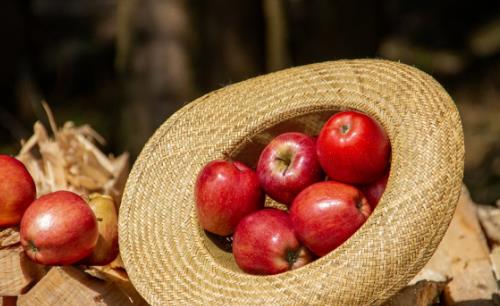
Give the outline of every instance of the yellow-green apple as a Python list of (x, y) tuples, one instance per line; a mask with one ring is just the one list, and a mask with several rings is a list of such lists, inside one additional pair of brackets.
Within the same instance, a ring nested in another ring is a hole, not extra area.
[(321, 129), (317, 142), (317, 153), (320, 164), (330, 179), (352, 184), (366, 184), (374, 181), (383, 175), (389, 160), (390, 150), (390, 145), (389, 138), (380, 124), (368, 116), (362, 113), (353, 111), (338, 112), (330, 118)]
[(48, 265), (67, 265), (75, 263), (90, 255), (95, 247), (98, 237), (98, 230), (96, 218), (92, 210), (86, 202), (78, 195), (72, 192), (66, 191), (57, 191), (40, 197), (31, 204), (25, 212), (21, 221), (20, 228), (21, 243), (26, 251), (27, 256), (37, 263)]
[(267, 208), (248, 215), (239, 223), (233, 236), (233, 253), (237, 264), (245, 272), (253, 274), (276, 274), (301, 267), (308, 263), (312, 260), (312, 255), (299, 241), (296, 235), (288, 213), (274, 208)]
[(316, 156), (316, 142), (315, 138), (302, 133), (294, 132), (288, 133), (284, 133), (276, 137), (265, 147), (260, 156), (257, 167), (257, 173), (262, 187), (271, 198), (283, 204), (290, 205), (297, 194), (306, 187), (323, 179), (321, 167)]
[(221, 160), (216, 160), (209, 163), (200, 171), (195, 184), (195, 194), (197, 213), (200, 224), (205, 230), (221, 236), (226, 236), (232, 234), (238, 223), (241, 219), (250, 213), (262, 208), (264, 203), (264, 194), (260, 186), (257, 174), (250, 168), (244, 164), (236, 161), (232, 162)]
[(12, 157), (5, 155), (0, 155), (0, 228), (19, 224), (23, 214), (29, 205), (33, 202), (36, 197), (36, 187), (33, 179), (22, 162)]
[(84, 263), (90, 265), (97, 265), (102, 266), (110, 263), (117, 257), (119, 249), (118, 246), (118, 230), (117, 226), (118, 218), (117, 213), (113, 199), (109, 196), (95, 193), (90, 195), (88, 203), (96, 217), (99, 235), (96, 245), (91, 255), (84, 259)]
[(333, 181), (326, 181), (314, 184), (303, 190), (295, 199), (292, 204), (290, 211), (290, 217), (295, 230), (300, 240), (315, 254), (319, 256), (323, 256), (336, 248), (349, 238), (366, 220), (371, 213), (370, 205), (360, 190), (353, 186)]
[(387, 183), (389, 174), (389, 170), (385, 174), (374, 182), (368, 185), (364, 185), (360, 187), (361, 190), (370, 204), (372, 211), (376, 207), (385, 190)]

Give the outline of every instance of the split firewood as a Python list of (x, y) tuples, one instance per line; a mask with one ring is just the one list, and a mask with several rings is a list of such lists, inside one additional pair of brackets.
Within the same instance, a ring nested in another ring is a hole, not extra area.
[(105, 266), (92, 266), (85, 270), (85, 272), (99, 279), (113, 283), (132, 301), (136, 304), (142, 305), (146, 303), (137, 291), (130, 281), (126, 272), (123, 267), (118, 267), (111, 265)]
[(493, 303), (492, 298), (498, 291), (497, 283), (493, 275), (489, 249), (484, 235), (478, 220), (476, 205), (471, 199), (467, 190), (464, 185), (462, 192), (455, 214), (443, 239), (436, 251), (424, 269), (430, 270), (441, 273), (451, 279), (444, 289), (444, 298), (447, 306), (456, 303), (461, 303), (465, 305), (471, 302), (476, 302), (480, 301), (486, 305)]
[(77, 268), (70, 266), (56, 267), (51, 269), (47, 275), (30, 290), (25, 294), (19, 296), (18, 301), (19, 306), (25, 305), (29, 306), (34, 305), (40, 306), (65, 305), (147, 305), (141, 300), (132, 300), (112, 282), (106, 282), (92, 277)]
[(46, 268), (40, 265), (34, 263), (29, 259), (26, 256), (21, 245), (18, 244), (13, 246), (1, 249), (0, 250), (0, 296), (16, 296), (26, 291), (37, 281), (42, 278), (46, 271)]
[(130, 300), (140, 304), (146, 303), (129, 280), (128, 275), (126, 271), (120, 254), (111, 262), (107, 265), (103, 266), (89, 266), (84, 269), (84, 272), (98, 279), (114, 283)]
[(478, 220), (476, 205), (471, 199), (467, 190), (464, 185), (455, 214), (446, 233), (436, 251), (428, 263), (415, 277), (408, 286), (404, 288), (386, 302), (384, 306), (407, 305), (430, 305), (437, 302), (440, 296), (444, 297), (439, 303), (446, 305), (495, 305), (492, 299), (498, 291), (496, 280), (492, 270), (495, 266), (493, 256), (497, 261), (497, 268), (500, 264), (500, 250), (492, 254), (493, 268), (490, 262), (490, 254), (486, 240)]

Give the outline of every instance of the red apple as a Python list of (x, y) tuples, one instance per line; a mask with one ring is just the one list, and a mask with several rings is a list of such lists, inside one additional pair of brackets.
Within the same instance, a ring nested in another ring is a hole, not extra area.
[(43, 196), (39, 198), (30, 205), (26, 211), (21, 221), (20, 230), (21, 242), (26, 252), (27, 256), (37, 263), (48, 265), (67, 265), (72, 264), (90, 255), (95, 247), (98, 237), (98, 230), (96, 218), (90, 207), (81, 197), (74, 193), (67, 191), (58, 191)]
[(273, 139), (264, 149), (260, 156), (257, 167), (257, 173), (262, 187), (271, 198), (283, 204), (290, 205), (297, 194), (306, 187), (318, 181), (322, 180), (322, 171), (316, 155), (316, 141), (313, 137), (297, 132), (291, 132), (282, 134)]
[(290, 215), (292, 223), (300, 240), (314, 253), (319, 256), (323, 256), (336, 248), (345, 241), (364, 223), (371, 213), (371, 209), (368, 202), (360, 190), (353, 186), (334, 181), (318, 182), (310, 186), (305, 189), (297, 196), (292, 204), (290, 211)]
[(195, 187), (196, 207), (199, 221), (202, 227), (208, 231), (222, 236), (226, 236), (232, 234), (238, 223), (245, 216), (263, 207), (264, 201), (264, 195), (261, 189), (257, 175), (253, 170), (242, 163), (236, 161), (232, 162), (220, 160), (216, 160), (207, 164), (201, 171), (198, 176)]
[(114, 200), (109, 196), (95, 193), (89, 196), (89, 205), (96, 217), (98, 226), (99, 237), (91, 255), (84, 259), (84, 263), (90, 265), (97, 265), (101, 266), (106, 265), (113, 261), (117, 256), (119, 251), (118, 244), (118, 228), (117, 226), (118, 218)]
[(239, 223), (233, 236), (233, 253), (237, 264), (245, 272), (253, 274), (276, 274), (289, 270), (298, 268), (306, 264), (312, 260), (312, 255), (306, 248), (302, 246), (297, 238), (288, 213), (274, 208), (268, 208), (256, 212), (247, 216)]
[(317, 154), (320, 163), (330, 179), (353, 184), (366, 184), (374, 181), (383, 175), (389, 160), (390, 148), (389, 140), (383, 128), (375, 121), (368, 116), (359, 112), (349, 111), (334, 114), (324, 125), (319, 134), (317, 144)]
[(29, 205), (33, 202), (36, 197), (36, 187), (33, 179), (23, 164), (15, 158), (5, 155), (0, 155), (0, 227), (4, 227), (18, 224), (21, 220), (23, 214)]
[(361, 186), (360, 188), (363, 193), (370, 204), (372, 211), (376, 207), (381, 197), (385, 190), (387, 183), (389, 175), (389, 171), (388, 170), (385, 174), (374, 182), (368, 185)]

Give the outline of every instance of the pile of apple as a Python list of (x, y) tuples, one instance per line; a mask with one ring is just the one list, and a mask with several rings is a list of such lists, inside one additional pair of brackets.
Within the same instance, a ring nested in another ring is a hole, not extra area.
[(117, 215), (113, 200), (107, 196), (94, 194), (89, 196), (89, 203), (75, 193), (68, 191), (57, 191), (42, 196), (36, 199), (36, 187), (32, 177), (23, 164), (15, 158), (5, 155), (0, 155), (0, 228), (19, 225), (21, 242), (28, 257), (35, 262), (46, 265), (67, 265), (78, 263), (89, 265), (106, 265), (116, 258), (118, 253)]
[[(199, 173), (195, 186), (195, 193), (197, 213), (200, 224), (207, 232), (224, 237), (232, 237), (232, 251), (236, 262), (243, 271), (253, 274), (274, 274), (301, 267), (315, 259), (325, 255), (338, 247), (363, 225), (377, 204), (386, 186), (389, 171), (390, 143), (387, 135), (379, 123), (363, 113), (351, 111), (335, 113), (323, 126), (317, 138), (302, 133), (292, 132), (282, 134), (273, 139), (262, 151), (255, 171), (241, 162), (218, 160), (208, 163)], [(285, 204), (288, 209), (264, 208), (265, 194), (277, 202)]]

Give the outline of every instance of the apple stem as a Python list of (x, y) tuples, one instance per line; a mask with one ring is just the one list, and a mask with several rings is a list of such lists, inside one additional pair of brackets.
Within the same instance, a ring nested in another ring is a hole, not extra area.
[(275, 159), (280, 161), (284, 163), (285, 165), (285, 167), (282, 173), (283, 176), (285, 176), (289, 167), (291, 163), (292, 162), (288, 159), (284, 159), (279, 157), (276, 157)]
[(222, 154), (225, 160), (230, 161), (228, 162), (232, 162), (235, 160), (228, 154), (230, 153), (224, 152)]
[(288, 166), (286, 166), (282, 174), (284, 176), (285, 176), (288, 169)]
[(344, 134), (349, 130), (349, 126), (345, 124), (341, 126), (341, 133)]
[(362, 201), (362, 196), (358, 196), (356, 199), (355, 204), (357, 209), (359, 210), (361, 209), (363, 205), (361, 204), (363, 204)]
[(32, 240), (28, 240), (28, 243), (29, 247), (33, 253), (37, 253), (38, 251), (38, 249)]
[(286, 252), (286, 259), (289, 265), (290, 270), (294, 264), (297, 260), (299, 256), (300, 250), (301, 249), (297, 250), (288, 249)]

